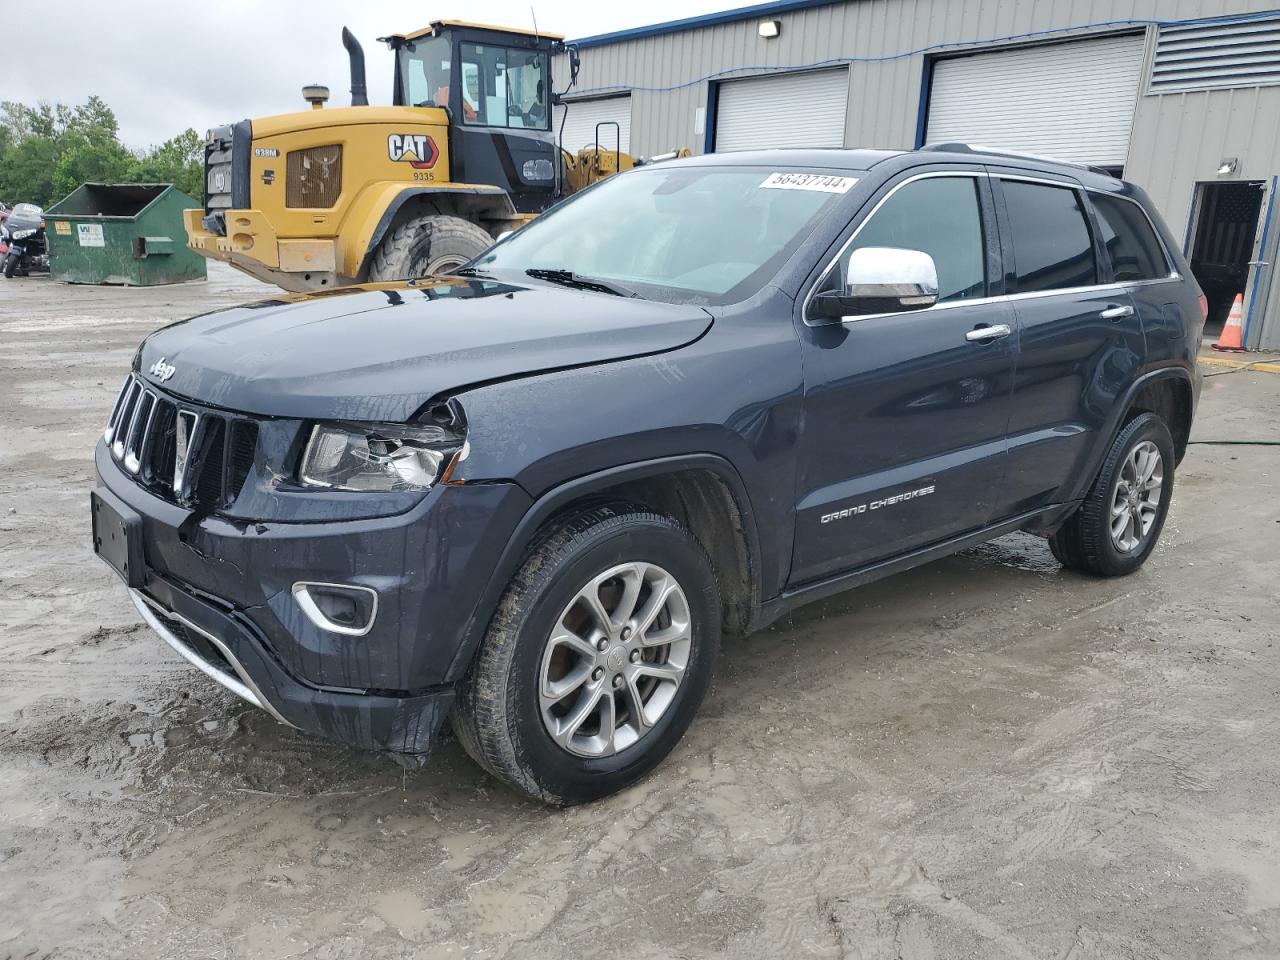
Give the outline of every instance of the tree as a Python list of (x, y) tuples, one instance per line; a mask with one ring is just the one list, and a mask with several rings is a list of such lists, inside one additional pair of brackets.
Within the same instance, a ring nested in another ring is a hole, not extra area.
[(128, 178), (135, 182), (172, 183), (199, 202), (203, 192), (203, 141), (194, 129), (189, 128), (179, 135), (152, 149), (134, 162), (129, 171)]
[(85, 104), (73, 108), (65, 120), (65, 134), (101, 146), (112, 144), (118, 145), (118, 122), (113, 112), (107, 104), (95, 95), (91, 95)]
[(203, 194), (203, 144), (198, 134), (190, 129), (147, 151), (132, 152), (120, 143), (118, 121), (108, 104), (93, 94), (83, 104), (72, 106), (42, 103), (33, 106), (10, 101), (0, 103), (0, 198), (12, 203), (26, 201), (47, 207), (85, 182), (119, 183), (124, 182), (173, 183), (198, 200)]
[(85, 139), (73, 139), (63, 147), (53, 171), (51, 198), (63, 198), (84, 182), (103, 183), (117, 183), (127, 181), (131, 165), (136, 162), (135, 157), (115, 140), (98, 143)]
[(56, 141), (43, 137), (28, 137), (6, 151), (0, 169), (0, 198), (9, 203), (29, 201), (45, 207), (54, 195), (53, 174), (58, 158)]
[(123, 176), (132, 157), (118, 142), (118, 124), (113, 112), (99, 97), (91, 96), (84, 104), (74, 107), (43, 103), (34, 106), (8, 101), (0, 105), (0, 142), (8, 143), (0, 169), (0, 195), (12, 202), (27, 201), (47, 206), (86, 180), (116, 180)]
[(63, 197), (84, 182), (110, 183), (123, 181), (134, 158), (118, 141), (118, 123), (113, 112), (98, 96), (92, 95), (84, 104), (72, 108), (66, 116), (58, 141), (59, 155), (53, 174), (53, 197)]
[(61, 104), (53, 105), (42, 103), (34, 107), (11, 101), (4, 101), (0, 106), (0, 125), (7, 129), (15, 142), (21, 141), (31, 137), (58, 138), (65, 131), (70, 115), (70, 109)]
[(150, 150), (134, 152), (120, 144), (120, 128), (113, 111), (100, 97), (92, 96), (77, 106), (58, 104), (20, 104), (9, 100), (0, 105), (0, 198), (11, 203), (25, 201), (48, 207), (84, 183), (171, 183), (198, 200), (204, 191), (204, 142), (192, 128)]

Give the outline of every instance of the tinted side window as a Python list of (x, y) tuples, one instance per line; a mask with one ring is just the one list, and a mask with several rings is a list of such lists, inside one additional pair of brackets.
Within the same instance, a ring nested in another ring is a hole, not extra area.
[(912, 182), (895, 191), (861, 228), (840, 261), (838, 275), (827, 288), (841, 289), (846, 281), (848, 259), (853, 250), (868, 247), (902, 248), (925, 252), (934, 259), (939, 281), (939, 301), (974, 298), (986, 296), (985, 248), (976, 181), (968, 177), (935, 177)]
[(1014, 275), (1008, 287), (1010, 293), (1032, 292), (1091, 285), (1098, 282), (1091, 237), (1078, 192), (1072, 189), (1011, 180), (1002, 182), (1011, 229), (1011, 241), (1014, 263)]
[(1103, 195), (1093, 194), (1091, 200), (1097, 212), (1102, 241), (1108, 252), (1113, 269), (1113, 279), (1119, 282), (1162, 278), (1169, 275), (1170, 269), (1163, 250), (1145, 214), (1135, 202)]

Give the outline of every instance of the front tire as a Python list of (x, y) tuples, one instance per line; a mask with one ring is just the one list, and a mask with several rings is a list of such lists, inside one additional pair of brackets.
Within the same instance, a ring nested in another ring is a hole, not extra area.
[(11, 279), (14, 275), (21, 258), (19, 254), (8, 253), (3, 262), (3, 273), (6, 279)]
[(1127, 423), (1113, 443), (1094, 482), (1079, 508), (1048, 541), (1054, 555), (1067, 569), (1102, 577), (1124, 576), (1140, 568), (1157, 544), (1168, 512), (1173, 490), (1175, 460), (1172, 438), (1166, 425), (1156, 414), (1141, 413)]
[(615, 793), (642, 778), (667, 756), (686, 731), (708, 688), (717, 656), (721, 625), (718, 589), (707, 556), (693, 536), (673, 519), (630, 504), (610, 504), (584, 510), (557, 527), (532, 552), (502, 597), (468, 678), (460, 686), (452, 724), (465, 750), (486, 770), (529, 796), (560, 806), (586, 802)]
[(402, 225), (385, 238), (374, 257), (369, 274), (370, 281), (389, 281), (434, 276), (462, 265), (487, 249), (495, 241), (487, 232), (475, 224), (457, 217), (444, 215), (431, 215), (417, 218)]

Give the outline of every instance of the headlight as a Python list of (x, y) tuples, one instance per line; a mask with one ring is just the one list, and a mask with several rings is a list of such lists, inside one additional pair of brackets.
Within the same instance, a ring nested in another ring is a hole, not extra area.
[(426, 490), (434, 484), (451, 459), (464, 449), (464, 439), (456, 433), (438, 426), (421, 426), (339, 423), (325, 423), (314, 426), (304, 452), (299, 473), (301, 483), (306, 486), (355, 491)]

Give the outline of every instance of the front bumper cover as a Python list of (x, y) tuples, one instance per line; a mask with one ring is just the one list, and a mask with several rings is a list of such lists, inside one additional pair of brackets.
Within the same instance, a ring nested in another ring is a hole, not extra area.
[(250, 626), (237, 615), (152, 574), (144, 590), (130, 590), (131, 599), (143, 618), (169, 645), (199, 670), (248, 702), (263, 709), (279, 721), (309, 733), (360, 748), (413, 757), (413, 762), (422, 762), (430, 752), (435, 737), (447, 717), (455, 695), (451, 686), (407, 696), (389, 696), (364, 692), (321, 689), (296, 681), (275, 661)]
[[(457, 656), (474, 627), (481, 595), (516, 524), (529, 507), (529, 497), (514, 483), (439, 485), (407, 513), (371, 519), (300, 523), (246, 523), (214, 515), (202, 516), (160, 498), (125, 474), (100, 440), (97, 448), (98, 494), (139, 519), (143, 559), (131, 598), (142, 616), (181, 655), (219, 683), (287, 723), (308, 732), (360, 748), (423, 757), (453, 703), (453, 687), (464, 669)], [(291, 594), (294, 582), (315, 580), (368, 587), (379, 592), (378, 615), (369, 634), (354, 638), (325, 631), (309, 620)]]

